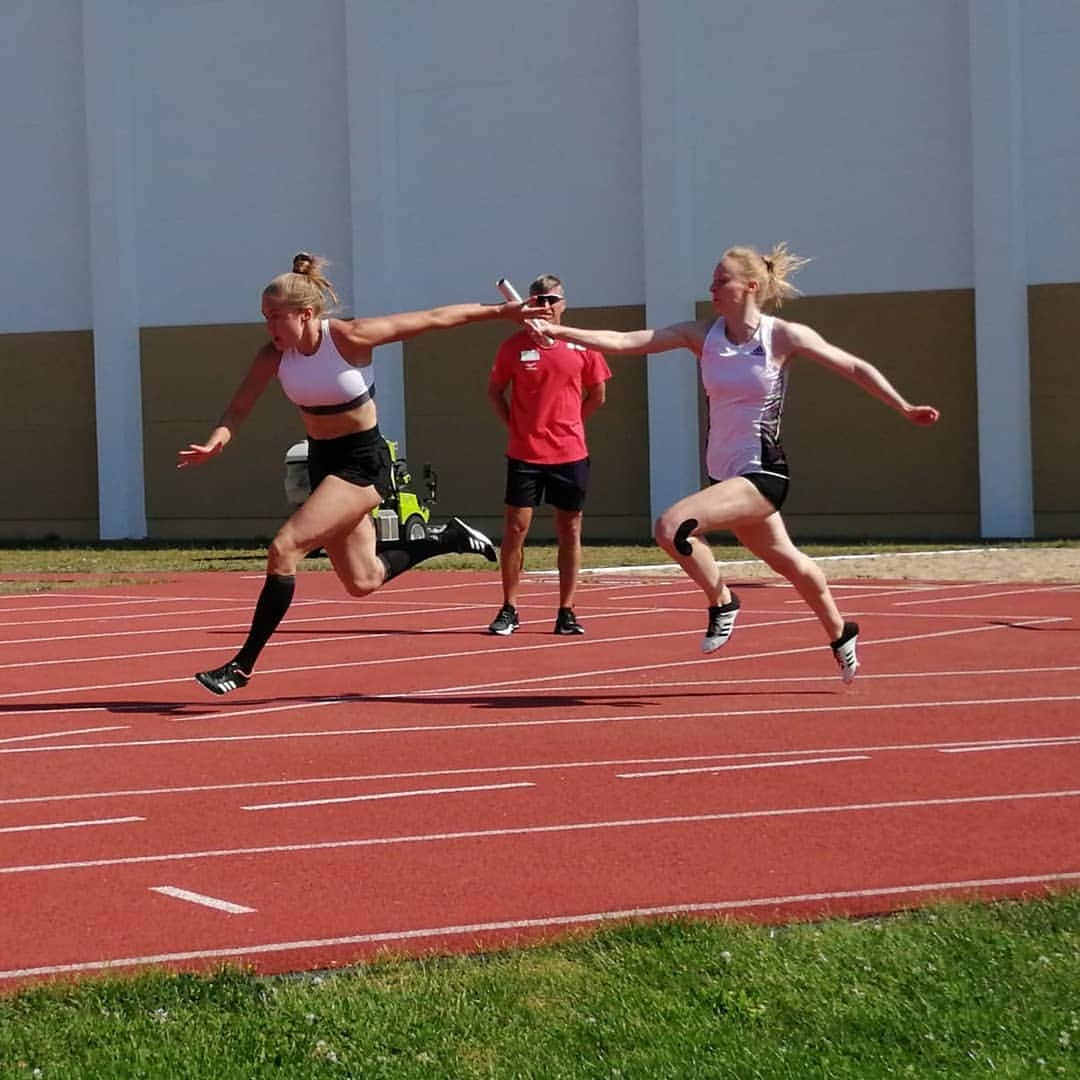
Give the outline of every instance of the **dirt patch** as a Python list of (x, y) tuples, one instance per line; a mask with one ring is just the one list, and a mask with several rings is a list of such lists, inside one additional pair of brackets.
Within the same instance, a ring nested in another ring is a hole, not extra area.
[[(816, 560), (830, 580), (867, 579), (938, 581), (1035, 582), (1080, 582), (1080, 548), (985, 548), (980, 549), (919, 553), (820, 557)], [(741, 562), (731, 564), (731, 576), (756, 578), (777, 576), (761, 563)]]
[[(862, 579), (935, 581), (1080, 583), (1080, 548), (994, 547), (870, 555), (815, 556), (815, 560), (831, 581), (858, 580)], [(743, 555), (737, 558), (720, 558), (726, 580), (780, 580), (778, 576), (760, 561)], [(612, 573), (645, 580), (657, 576), (681, 572), (674, 563), (608, 570), (582, 571), (585, 578)]]

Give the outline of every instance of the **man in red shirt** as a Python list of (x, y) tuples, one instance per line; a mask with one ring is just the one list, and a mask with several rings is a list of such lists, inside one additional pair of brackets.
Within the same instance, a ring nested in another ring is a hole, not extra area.
[[(581, 524), (590, 466), (584, 423), (606, 400), (606, 380), (612, 375), (601, 352), (541, 337), (527, 327), (507, 339), (498, 350), (488, 383), (488, 394), (497, 414), (508, 427), (506, 505), (500, 559), (504, 601), (488, 632), (507, 637), (519, 627), (517, 599), (524, 558), (523, 550), (535, 507), (544, 501), (553, 507), (557, 539), (560, 598), (554, 633), (564, 635), (584, 634), (584, 629), (574, 616), (574, 599), (581, 562)], [(550, 322), (560, 323), (566, 308), (563, 282), (551, 274), (538, 277), (529, 287), (531, 301), (548, 307)]]

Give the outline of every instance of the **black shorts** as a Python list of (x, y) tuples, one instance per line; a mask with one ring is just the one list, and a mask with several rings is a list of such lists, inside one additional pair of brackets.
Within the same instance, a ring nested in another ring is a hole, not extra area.
[[(775, 473), (752, 472), (741, 474), (741, 478), (746, 479), (779, 511), (787, 496), (789, 488), (789, 477)], [(714, 484), (720, 482), (710, 476), (710, 482)]]
[(308, 436), (308, 473), (312, 492), (327, 475), (333, 475), (359, 487), (374, 486), (383, 499), (392, 493), (391, 466), (390, 451), (377, 426), (367, 430), (331, 439), (316, 439)]
[(556, 508), (567, 511), (580, 511), (584, 505), (590, 472), (590, 459), (552, 465), (531, 463), (508, 457), (505, 502), (510, 507), (536, 507), (543, 501)]

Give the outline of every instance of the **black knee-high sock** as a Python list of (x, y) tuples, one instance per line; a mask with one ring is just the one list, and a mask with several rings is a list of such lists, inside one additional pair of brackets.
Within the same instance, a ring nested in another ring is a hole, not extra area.
[(250, 674), (261, 651), (287, 611), (295, 590), (295, 575), (268, 574), (264, 585), (258, 598), (248, 638), (233, 660), (243, 672)]
[(413, 566), (429, 558), (446, 553), (451, 550), (441, 538), (423, 538), (425, 539), (382, 542), (378, 543), (377, 556), (386, 568), (385, 582), (404, 572)]

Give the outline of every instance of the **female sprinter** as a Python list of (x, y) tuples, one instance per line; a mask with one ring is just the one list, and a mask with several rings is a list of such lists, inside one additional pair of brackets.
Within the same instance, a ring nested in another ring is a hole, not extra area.
[(806, 262), (779, 245), (767, 256), (747, 246), (728, 249), (715, 268), (710, 288), (715, 316), (656, 329), (624, 332), (579, 329), (544, 321), (542, 307), (526, 307), (525, 315), (540, 319), (543, 333), (602, 351), (607, 355), (656, 353), (686, 347), (699, 358), (702, 380), (710, 411), (706, 460), (711, 486), (680, 500), (661, 514), (655, 525), (655, 540), (705, 593), (710, 608), (702, 649), (706, 654), (724, 646), (733, 629), (740, 602), (728, 587), (710, 550), (697, 534), (722, 529), (730, 530), (740, 543), (792, 584), (820, 620), (845, 683), (851, 682), (858, 669), (857, 646), (858, 624), (843, 620), (819, 567), (792, 543), (780, 513), (788, 488), (788, 467), (778, 435), (789, 364), (796, 355), (808, 358), (855, 383), (917, 425), (931, 425), (939, 419), (939, 410), (929, 405), (910, 405), (875, 366), (831, 344), (812, 328), (762, 313), (798, 292), (789, 279)]
[(338, 297), (323, 273), (324, 259), (303, 252), (294, 257), (292, 272), (277, 276), (262, 292), (262, 310), (271, 340), (256, 353), (250, 368), (208, 441), (179, 450), (178, 468), (202, 464), (221, 452), (275, 375), (288, 398), (299, 408), (308, 436), (311, 495), (286, 521), (269, 546), (266, 580), (256, 604), (250, 634), (238, 653), (222, 666), (194, 676), (210, 692), (223, 695), (248, 684), (260, 652), (284, 616), (293, 597), (297, 564), (308, 552), (323, 547), (348, 594), (363, 597), (425, 558), (448, 553), (476, 553), (496, 562), (495, 548), (487, 537), (455, 517), (434, 537), (377, 546), (372, 512), (390, 491), (390, 453), (377, 425), (372, 349), (379, 345), (407, 339), (423, 332), (498, 318), (520, 319), (521, 304), (460, 304), (413, 312), (344, 320), (325, 316)]

